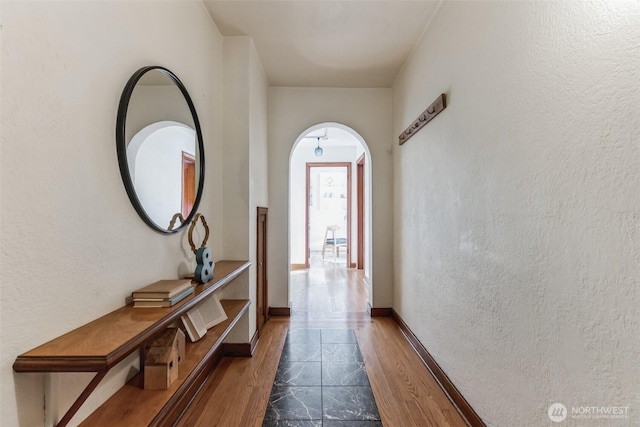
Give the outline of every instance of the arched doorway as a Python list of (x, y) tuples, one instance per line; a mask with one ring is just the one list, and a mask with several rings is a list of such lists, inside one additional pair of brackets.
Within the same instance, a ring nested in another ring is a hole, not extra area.
[(366, 281), (363, 277), (371, 277), (371, 170), (370, 151), (364, 139), (352, 128), (338, 123), (329, 122), (315, 125), (307, 129), (298, 136), (291, 150), (289, 165), (289, 261), (291, 269), (289, 284), (292, 314), (296, 311), (295, 283), (299, 271), (306, 271), (307, 276), (330, 282), (332, 276), (338, 279), (347, 273), (337, 273), (336, 269), (352, 270), (348, 277), (353, 277), (357, 270), (367, 291), (362, 307), (372, 300), (372, 290), (370, 281)]

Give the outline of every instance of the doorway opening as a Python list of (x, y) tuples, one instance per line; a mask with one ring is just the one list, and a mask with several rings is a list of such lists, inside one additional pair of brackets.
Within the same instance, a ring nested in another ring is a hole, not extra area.
[(351, 128), (337, 123), (322, 123), (308, 129), (299, 136), (292, 150), (290, 158), (289, 207), (289, 233), (290, 275), (289, 288), (291, 315), (295, 317), (297, 312), (316, 317), (328, 314), (361, 313), (366, 316), (367, 304), (372, 300), (370, 264), (365, 261), (371, 257), (371, 215), (370, 211), (371, 189), (370, 152), (363, 138)]
[(306, 164), (306, 198), (308, 202), (306, 206), (306, 249), (305, 268), (309, 268), (313, 252), (315, 260), (319, 258), (320, 262), (330, 262), (348, 268), (352, 267), (350, 246), (351, 240), (351, 191), (351, 162), (315, 162)]

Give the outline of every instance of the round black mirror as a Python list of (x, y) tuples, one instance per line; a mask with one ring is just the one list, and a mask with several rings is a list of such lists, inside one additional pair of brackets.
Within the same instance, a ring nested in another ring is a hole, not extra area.
[(121, 97), (117, 116), (116, 139), (119, 167), (125, 188), (133, 206), (143, 221), (155, 230), (164, 233), (174, 233), (186, 227), (196, 213), (202, 195), (204, 180), (204, 150), (201, 130), (196, 111), (188, 92), (178, 77), (166, 68), (158, 66), (148, 66), (140, 69), (133, 74), (127, 83)]

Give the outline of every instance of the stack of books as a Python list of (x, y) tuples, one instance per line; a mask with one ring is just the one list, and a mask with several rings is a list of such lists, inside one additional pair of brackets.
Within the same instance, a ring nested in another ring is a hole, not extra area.
[(158, 281), (132, 292), (133, 304), (134, 308), (147, 307), (145, 308), (171, 307), (195, 292), (190, 279), (184, 280), (162, 280)]

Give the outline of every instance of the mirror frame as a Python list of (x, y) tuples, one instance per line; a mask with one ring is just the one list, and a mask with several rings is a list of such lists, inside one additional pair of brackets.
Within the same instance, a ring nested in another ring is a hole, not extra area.
[[(121, 96), (118, 110), (116, 126), (116, 143), (119, 167), (122, 179), (128, 196), (134, 208), (144, 222), (154, 230), (166, 234), (173, 234), (183, 229), (190, 223), (197, 212), (203, 191), (205, 168), (204, 148), (201, 128), (194, 105), (187, 90), (178, 77), (168, 69), (161, 66), (147, 66), (139, 69), (132, 75), (125, 86)], [(151, 219), (140, 202), (131, 178), (127, 159), (126, 120), (130, 99), (138, 81), (148, 72), (153, 70), (157, 70), (168, 76), (179, 89), (184, 97), (191, 113), (194, 123), (197, 140), (197, 161), (199, 165), (198, 187), (193, 207), (187, 218), (178, 226), (172, 229), (163, 229)]]

